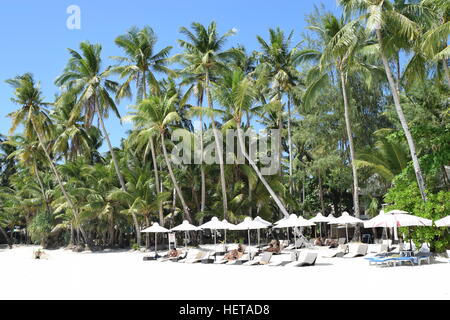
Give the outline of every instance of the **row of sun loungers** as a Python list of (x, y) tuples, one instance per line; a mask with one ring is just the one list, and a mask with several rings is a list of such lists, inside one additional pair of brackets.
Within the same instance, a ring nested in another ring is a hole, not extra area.
[[(207, 263), (252, 266), (258, 265), (277, 266), (311, 266), (315, 264), (319, 253), (308, 250), (303, 250), (299, 251), (293, 250), (289, 250), (289, 247), (283, 248), (283, 254), (290, 254), (290, 259), (272, 261), (273, 256), (281, 253), (264, 252), (258, 256), (259, 251), (255, 248), (250, 247), (246, 247), (242, 256), (235, 260), (231, 260), (225, 259), (226, 247), (224, 247), (222, 253), (204, 250), (192, 249), (177, 258), (167, 257), (156, 259), (159, 261), (170, 261), (189, 264), (198, 263)], [(369, 253), (375, 253), (375, 256), (367, 257), (364, 259), (368, 260), (370, 265), (390, 265), (394, 266), (405, 262), (414, 265), (420, 265), (424, 262), (431, 263), (431, 252), (419, 252), (409, 255), (404, 254), (403, 247), (397, 247), (398, 251), (389, 252), (390, 248), (389, 243), (384, 243), (379, 245), (371, 245), (370, 249), (368, 244), (359, 244), (351, 246), (347, 244), (340, 244), (337, 249), (329, 249), (320, 255), (325, 258), (332, 258), (339, 257), (348, 258), (363, 257)], [(282, 246), (286, 245), (282, 242)]]

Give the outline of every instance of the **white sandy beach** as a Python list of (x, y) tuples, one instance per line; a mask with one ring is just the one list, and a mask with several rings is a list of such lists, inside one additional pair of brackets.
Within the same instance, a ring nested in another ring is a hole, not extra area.
[(32, 260), (33, 246), (21, 246), (10, 250), (0, 249), (1, 286), (5, 289), (0, 291), (0, 299), (206, 299), (347, 299), (450, 299), (449, 259), (439, 258), (432, 265), (387, 267), (369, 266), (368, 262), (362, 258), (325, 258), (319, 257), (315, 266), (295, 268), (291, 267), (210, 265), (202, 264), (186, 264), (166, 262), (142, 261), (145, 253), (125, 251), (94, 253), (89, 252), (77, 253), (63, 249), (46, 251), (50, 257), (46, 260)]

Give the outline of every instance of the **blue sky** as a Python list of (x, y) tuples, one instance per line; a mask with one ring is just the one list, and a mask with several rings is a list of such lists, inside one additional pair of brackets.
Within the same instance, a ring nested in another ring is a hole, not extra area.
[[(3, 45), (0, 51), (0, 133), (7, 134), (10, 126), (10, 119), (5, 116), (17, 107), (11, 103), (12, 90), (3, 80), (31, 71), (40, 82), (44, 95), (49, 102), (59, 90), (52, 83), (64, 68), (68, 58), (67, 48), (77, 49), (81, 41), (88, 40), (92, 43), (102, 43), (103, 49), (104, 67), (113, 63), (107, 57), (123, 54), (114, 44), (114, 39), (132, 26), (150, 25), (158, 36), (157, 50), (169, 45), (174, 47), (172, 53), (180, 52), (176, 40), (180, 38), (179, 30), (180, 26), (189, 26), (191, 22), (196, 21), (206, 24), (215, 19), (220, 31), (224, 32), (235, 27), (239, 32), (231, 38), (229, 45), (242, 44), (250, 51), (258, 48), (256, 34), (267, 38), (269, 28), (279, 27), (287, 31), (295, 30), (294, 41), (300, 41), (300, 35), (305, 29), (304, 16), (311, 12), (316, 5), (324, 4), (327, 9), (334, 12), (339, 11), (335, 0), (229, 0), (225, 1), (211, 0), (181, 0), (177, 1), (131, 0), (126, 1), (106, 0), (89, 1), (85, 0), (1, 0), (0, 5), (0, 34)], [(106, 121), (114, 146), (119, 145), (121, 139), (130, 127), (128, 124), (121, 126), (118, 119), (112, 118)], [(81, 10), (81, 30), (70, 30), (65, 26), (69, 15), (65, 12), (70, 5), (78, 5)], [(127, 106), (132, 101), (123, 101), (119, 107), (121, 114), (126, 115)]]

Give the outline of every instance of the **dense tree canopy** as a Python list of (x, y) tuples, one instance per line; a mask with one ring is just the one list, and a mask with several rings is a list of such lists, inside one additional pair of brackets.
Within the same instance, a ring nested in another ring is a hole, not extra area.
[[(139, 232), (154, 221), (169, 227), (186, 219), (196, 224), (215, 216), (237, 222), (248, 216), (259, 216), (274, 221), (294, 212), (308, 218), (317, 213), (340, 215), (345, 210), (357, 216), (376, 214), (384, 203), (390, 208), (399, 208), (427, 218), (438, 219), (450, 214), (450, 178), (445, 167), (450, 165), (450, 83), (449, 62), (450, 6), (443, 0), (405, 1), (339, 0), (344, 16), (338, 17), (321, 8), (306, 16), (308, 27), (301, 35), (302, 41), (294, 43), (296, 32), (278, 29), (261, 30), (257, 38), (258, 48), (249, 54), (244, 45), (229, 47), (227, 41), (235, 30), (220, 35), (214, 22), (206, 26), (199, 23), (180, 28), (180, 54), (171, 55), (171, 47), (159, 48), (156, 35), (150, 27), (132, 27), (114, 41), (124, 55), (107, 58), (100, 44), (81, 43), (78, 49), (69, 49), (70, 59), (55, 83), (62, 93), (52, 100), (42, 96), (41, 85), (31, 72), (6, 80), (11, 86), (11, 102), (18, 108), (9, 115), (12, 122), (9, 136), (0, 136), (0, 237), (11, 243), (13, 230), (26, 227), (28, 241), (49, 245), (86, 244), (90, 246), (144, 245)], [(226, 139), (227, 129), (236, 129), (234, 158), (241, 152), (245, 161), (231, 164), (225, 161), (181, 163), (171, 158), (179, 146), (171, 139), (174, 132), (182, 132), (184, 139), (201, 142), (190, 146), (189, 152), (203, 160), (211, 153), (219, 160), (229, 159), (230, 153), (218, 141)], [(429, 227), (405, 232), (416, 241), (428, 241), (439, 251), (450, 246), (448, 230)], [(253, 158), (248, 151), (255, 142), (261, 143), (270, 136), (269, 148), (279, 141), (279, 148), (271, 153), (280, 166), (273, 174), (265, 175), (262, 157)], [(112, 114), (134, 125), (116, 149), (112, 145), (104, 119)], [(123, 98), (132, 98), (133, 105), (128, 114), (121, 114), (118, 105)], [(262, 131), (269, 136), (259, 135), (256, 142), (246, 138), (247, 129)], [(99, 152), (104, 140), (109, 150), (105, 153)], [(273, 129), (279, 129), (279, 138), (268, 134)], [(362, 230), (357, 229), (353, 239), (358, 239)]]

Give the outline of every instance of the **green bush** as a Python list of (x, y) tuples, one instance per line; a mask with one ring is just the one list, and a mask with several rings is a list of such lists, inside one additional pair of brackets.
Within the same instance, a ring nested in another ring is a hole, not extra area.
[[(435, 221), (440, 219), (450, 214), (450, 191), (441, 191), (435, 194), (428, 193), (428, 202), (422, 201), (419, 189), (416, 183), (408, 179), (406, 170), (396, 177), (393, 185), (385, 196), (385, 202), (394, 204), (386, 209), (396, 209), (405, 210), (415, 215)], [(400, 228), (400, 232), (404, 233), (407, 237), (415, 242), (416, 246), (420, 246), (424, 242), (430, 243), (431, 251), (441, 252), (450, 248), (450, 234), (448, 228), (438, 228), (434, 226), (428, 227)]]

